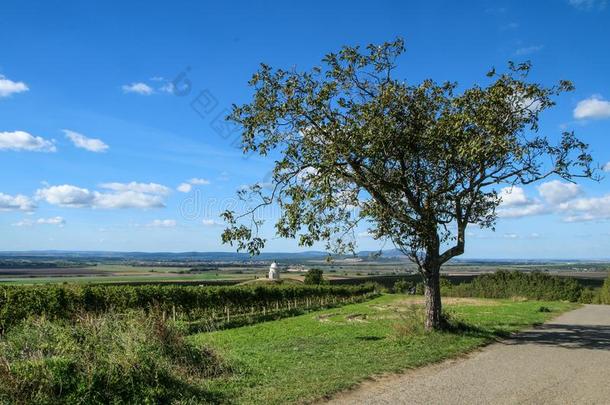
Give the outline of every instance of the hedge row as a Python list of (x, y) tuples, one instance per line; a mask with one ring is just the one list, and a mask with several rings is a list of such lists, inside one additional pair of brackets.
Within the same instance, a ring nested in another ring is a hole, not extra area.
[(46, 286), (0, 286), (0, 333), (20, 321), (34, 315), (44, 315), (52, 319), (68, 318), (83, 312), (101, 313), (111, 310), (120, 312), (131, 309), (139, 309), (161, 311), (169, 316), (183, 320), (194, 320), (222, 318), (243, 314), (267, 313), (276, 311), (315, 307), (361, 299), (375, 293), (375, 286), (297, 286), (293, 285), (281, 286), (221, 286), (215, 287), (146, 285), (140, 286), (103, 286), (74, 285), (66, 286), (44, 285)]
[(517, 296), (539, 300), (555, 300), (576, 302), (581, 300), (586, 290), (577, 280), (569, 278), (556, 276), (540, 272), (499, 271), (478, 276), (470, 282), (456, 285), (444, 284), (442, 291), (443, 295), (465, 297), (500, 298), (508, 298)]

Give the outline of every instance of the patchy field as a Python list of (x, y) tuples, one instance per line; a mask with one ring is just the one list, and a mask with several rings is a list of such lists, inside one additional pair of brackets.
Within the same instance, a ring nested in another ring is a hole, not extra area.
[(96, 266), (56, 268), (34, 268), (0, 269), (0, 283), (29, 284), (54, 283), (132, 283), (142, 282), (146, 283), (157, 282), (187, 282), (196, 283), (200, 281), (233, 280), (243, 280), (250, 279), (254, 276), (223, 271), (196, 272), (188, 273), (189, 267), (138, 266), (101, 264)]

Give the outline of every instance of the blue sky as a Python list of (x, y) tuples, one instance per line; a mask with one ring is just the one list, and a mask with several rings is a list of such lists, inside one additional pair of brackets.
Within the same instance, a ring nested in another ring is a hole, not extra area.
[[(577, 90), (558, 99), (558, 106), (542, 115), (541, 131), (554, 140), (564, 130), (573, 130), (590, 145), (595, 159), (602, 167), (610, 158), (610, 5), (598, 0), (515, 1), (309, 2), (121, 2), (44, 2), (4, 0), (0, 21), (0, 250), (46, 249), (148, 251), (229, 250), (220, 243), (219, 212), (235, 205), (235, 190), (242, 185), (264, 180), (271, 163), (258, 157), (243, 158), (233, 144), (238, 134), (217, 120), (232, 103), (246, 102), (251, 94), (246, 83), (261, 61), (276, 67), (310, 69), (326, 53), (345, 45), (377, 43), (403, 36), (407, 49), (396, 74), (415, 83), (425, 78), (459, 81), (462, 86), (485, 82), (485, 73), (493, 66), (501, 70), (508, 60), (534, 62), (533, 79), (549, 85), (563, 78), (573, 81)], [(610, 179), (571, 185), (557, 181), (516, 190), (506, 196), (495, 232), (470, 229), (466, 257), (493, 258), (610, 258)], [(275, 239), (270, 229), (268, 251), (300, 251), (295, 242)], [(171, 81), (181, 75), (191, 85), (182, 96), (171, 93)], [(361, 228), (358, 245), (364, 250), (379, 247)]]

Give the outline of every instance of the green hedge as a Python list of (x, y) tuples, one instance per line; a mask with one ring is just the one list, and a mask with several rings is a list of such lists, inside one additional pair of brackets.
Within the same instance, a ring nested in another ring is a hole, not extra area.
[(119, 312), (131, 309), (154, 310), (182, 320), (221, 319), (229, 318), (242, 314), (270, 313), (278, 311), (317, 307), (338, 303), (352, 302), (375, 293), (374, 286), (298, 286), (292, 285), (280, 286), (225, 286), (215, 287), (151, 285), (139, 286), (85, 286), (76, 285), (64, 286), (46, 285), (44, 286), (0, 286), (0, 332), (24, 319), (34, 315), (44, 315), (52, 319), (68, 318), (83, 312), (101, 313), (111, 310)]
[(581, 300), (585, 288), (574, 279), (556, 276), (540, 272), (499, 271), (478, 276), (472, 282), (455, 285), (445, 284), (442, 288), (443, 295), (450, 296), (496, 298), (509, 298), (517, 296), (531, 299), (551, 301), (555, 300), (576, 302)]

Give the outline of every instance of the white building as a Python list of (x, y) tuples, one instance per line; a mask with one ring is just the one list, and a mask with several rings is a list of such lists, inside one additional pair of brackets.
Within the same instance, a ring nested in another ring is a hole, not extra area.
[(280, 275), (278, 266), (277, 266), (276, 262), (273, 262), (270, 266), (268, 275), (268, 279), (271, 280), (278, 280), (280, 279)]

